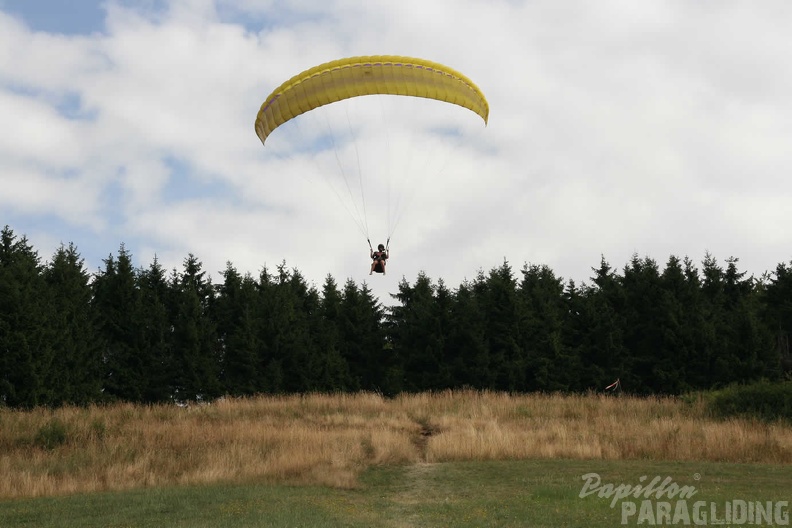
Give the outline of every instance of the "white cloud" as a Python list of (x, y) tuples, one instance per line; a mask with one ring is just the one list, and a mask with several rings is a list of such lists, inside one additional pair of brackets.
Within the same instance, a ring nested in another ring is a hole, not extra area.
[(85, 149), (80, 139), (86, 133), (81, 122), (64, 120), (52, 106), (45, 101), (27, 95), (8, 92), (0, 92), (0, 114), (8, 127), (0, 137), (0, 151), (5, 159), (34, 160), (39, 164), (53, 168), (62, 167), (75, 167), (84, 162)]
[[(189, 251), (199, 256), (210, 273), (224, 269), (226, 259), (251, 272), (286, 261), (319, 285), (329, 272), (338, 279), (368, 280), (367, 244), (336, 193), (353, 209), (331, 151), (307, 156), (289, 149), (323, 131), (321, 123), (277, 131), (263, 148), (252, 130), (256, 112), (269, 92), (290, 76), (313, 65), (344, 56), (387, 53), (427, 57), (464, 72), (487, 94), (491, 109), (489, 126), (472, 125), (461, 146), (447, 148), (447, 137), (429, 131), (437, 118), (433, 108), (416, 101), (408, 137), (401, 134), (403, 123), (391, 122), (386, 140), (370, 109), (357, 143), (366, 172), (366, 201), (372, 244), (387, 236), (387, 182), (408, 181), (415, 192), (394, 236), (391, 274), (368, 281), (382, 297), (421, 269), (452, 286), (508, 259), (517, 270), (524, 262), (545, 263), (565, 277), (586, 281), (601, 255), (620, 268), (634, 251), (663, 262), (671, 253), (699, 260), (707, 249), (720, 259), (735, 255), (749, 272), (759, 274), (791, 258), (792, 234), (785, 226), (792, 184), (786, 173), (792, 163), (792, 76), (790, 69), (792, 7), (783, 1), (763, 4), (605, 1), (601, 2), (453, 1), (248, 1), (172, 0), (165, 11), (146, 11), (148, 3), (108, 2), (105, 30), (71, 37), (37, 32), (0, 11), (0, 186), (0, 208), (19, 222), (11, 226), (20, 233), (46, 233), (37, 216), (52, 218), (126, 242), (144, 266), (156, 253), (166, 267), (178, 266)], [(449, 162), (419, 178), (423, 150)], [(347, 118), (336, 112), (335, 138), (343, 137)], [(356, 165), (357, 154), (351, 146), (339, 152), (347, 164)], [(368, 147), (370, 142), (398, 146), (396, 155)], [(116, 244), (88, 257), (92, 270)]]

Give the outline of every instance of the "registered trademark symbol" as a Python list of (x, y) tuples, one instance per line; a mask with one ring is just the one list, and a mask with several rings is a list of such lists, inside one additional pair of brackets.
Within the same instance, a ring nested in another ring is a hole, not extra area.
[(698, 473), (694, 473), (693, 478), (695, 479), (693, 480), (699, 481), (701, 479), (701, 475)]

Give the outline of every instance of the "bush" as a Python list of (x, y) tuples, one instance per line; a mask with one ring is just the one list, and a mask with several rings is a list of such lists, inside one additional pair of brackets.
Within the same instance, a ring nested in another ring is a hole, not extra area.
[(58, 419), (53, 419), (39, 429), (34, 440), (34, 445), (47, 450), (53, 449), (66, 443), (67, 441), (67, 429), (64, 423)]
[(746, 385), (731, 386), (713, 393), (708, 400), (708, 408), (717, 416), (749, 416), (768, 421), (785, 420), (792, 422), (792, 382), (770, 382), (764, 381)]

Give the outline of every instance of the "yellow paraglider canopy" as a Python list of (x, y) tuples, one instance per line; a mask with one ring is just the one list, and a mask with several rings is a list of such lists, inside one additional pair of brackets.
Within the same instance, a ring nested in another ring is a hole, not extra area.
[(288, 80), (270, 94), (262, 105), (255, 122), (255, 130), (262, 143), (279, 126), (293, 118), (321, 106), (353, 97), (377, 94), (412, 96), (438, 100), (462, 106), (481, 116), (485, 123), (488, 119), (489, 107), (484, 95), (474, 83), (461, 73), (440, 64), (420, 59), (398, 56), (383, 55), (354, 57), (329, 62), (304, 71)]

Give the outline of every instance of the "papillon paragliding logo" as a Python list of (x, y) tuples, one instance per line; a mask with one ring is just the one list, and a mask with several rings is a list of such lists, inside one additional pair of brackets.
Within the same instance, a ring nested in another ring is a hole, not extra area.
[[(697, 486), (677, 484), (671, 476), (650, 478), (645, 475), (640, 477), (637, 483), (603, 483), (599, 473), (587, 473), (581, 477), (584, 482), (578, 496), (582, 498), (593, 496), (608, 500), (611, 508), (619, 507), (621, 511), (620, 525), (667, 526), (698, 526), (721, 525), (735, 526), (748, 525), (789, 526), (789, 502), (736, 499), (721, 501), (708, 501), (700, 497)], [(700, 475), (696, 472), (694, 479), (699, 481)]]

